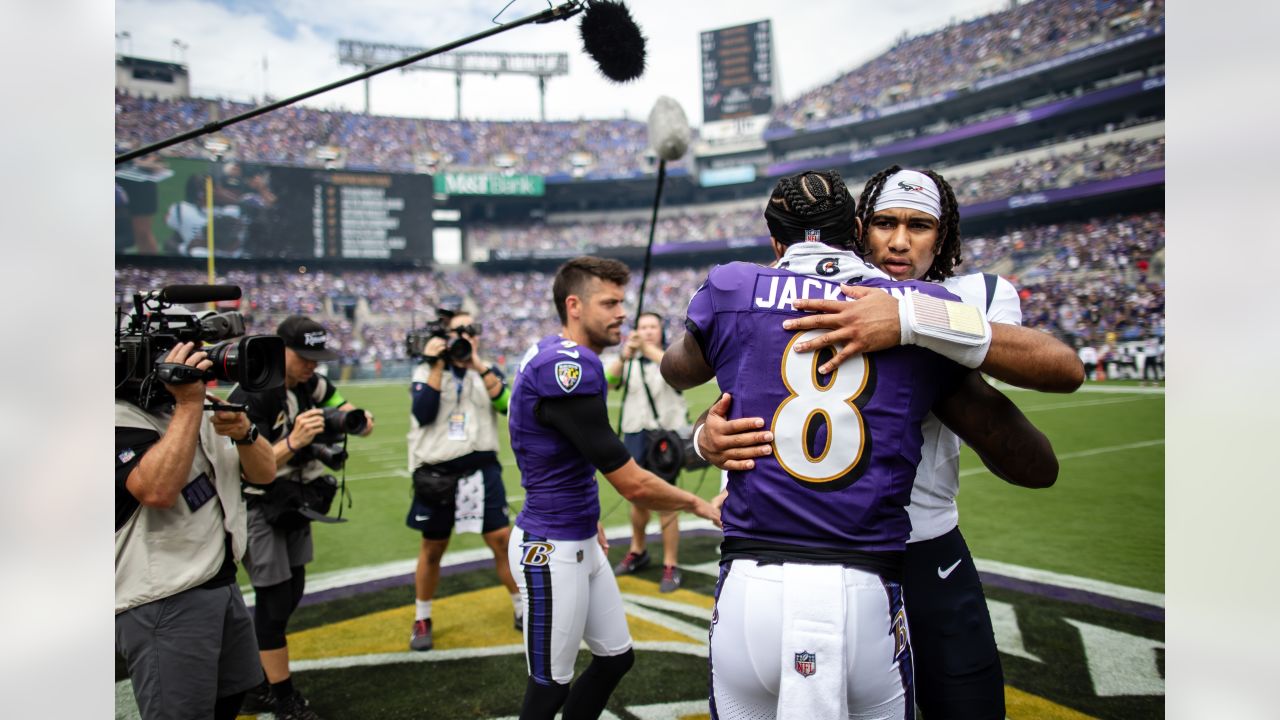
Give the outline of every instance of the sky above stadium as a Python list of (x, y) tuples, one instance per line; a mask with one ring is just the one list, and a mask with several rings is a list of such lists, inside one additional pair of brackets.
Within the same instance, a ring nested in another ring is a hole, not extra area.
[[(641, 79), (623, 86), (607, 82), (580, 48), (578, 20), (520, 27), (465, 47), (469, 51), (568, 52), (570, 73), (547, 82), (547, 119), (612, 118), (623, 116), (645, 120), (657, 97), (667, 94), (680, 102), (693, 125), (702, 124), (699, 33), (765, 19), (771, 20), (780, 101), (786, 101), (887, 50), (902, 34), (920, 34), (1007, 7), (1010, 0), (924, 0), (908, 3), (859, 0), (812, 0), (794, 5), (773, 0), (629, 0), (633, 15), (648, 39), (648, 69)], [(467, 1), (342, 0), (116, 0), (117, 52), (148, 58), (184, 62), (189, 66), (193, 95), (259, 102), (265, 93), (280, 99), (361, 71), (337, 62), (337, 42), (339, 38), (424, 47), (435, 47), (491, 28), (493, 16), (502, 11), (499, 22), (509, 22), (546, 9), (548, 0), (516, 0), (504, 11), (505, 0)], [(453, 119), (456, 111), (454, 77), (449, 73), (391, 71), (372, 80), (371, 103), (375, 114)], [(537, 83), (533, 77), (468, 75), (463, 80), (462, 116), (481, 119), (537, 119), (539, 110)], [(311, 107), (363, 110), (364, 85), (357, 83), (306, 101)]]

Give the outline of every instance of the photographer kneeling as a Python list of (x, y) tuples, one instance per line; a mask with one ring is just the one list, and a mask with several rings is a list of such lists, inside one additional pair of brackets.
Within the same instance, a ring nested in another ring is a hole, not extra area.
[(149, 357), (156, 347), (139, 327), (132, 346), (117, 345), (115, 552), (115, 646), (127, 665), (141, 718), (235, 718), (245, 692), (260, 681), (251, 620), (235, 579), (237, 561), (246, 548), (245, 510), (240, 494), (241, 476), (255, 485), (272, 483), (275, 468), (269, 445), (257, 436), (243, 412), (207, 412), (204, 378), (213, 364), (195, 341), (176, 342), (164, 356)]
[(408, 338), (410, 354), (424, 358), (414, 371), (410, 390), (412, 398), (408, 456), (413, 473), (414, 496), (405, 524), (423, 535), (415, 575), (415, 620), (410, 639), (411, 650), (430, 650), (433, 645), (431, 610), (440, 575), (441, 558), (448, 546), (451, 532), (479, 532), (493, 554), (498, 578), (510, 593), (515, 614), (514, 627), (522, 631), (522, 602), (506, 558), (510, 531), (506, 495), (497, 454), (498, 444), (497, 414), (506, 412), (509, 393), (502, 373), (480, 357), (476, 338), (480, 331), (468, 314), (440, 308), (439, 318), (423, 332), (415, 332)]
[(367, 437), (374, 428), (373, 416), (348, 404), (328, 378), (315, 372), (318, 362), (337, 359), (337, 354), (326, 348), (327, 332), (319, 323), (302, 316), (290, 316), (281, 323), (276, 333), (285, 343), (285, 379), (284, 386), (263, 392), (247, 392), (239, 386), (230, 394), (230, 400), (247, 404), (249, 418), (272, 444), (276, 471), (276, 485), (264, 495), (247, 488), (249, 541), (244, 564), (255, 591), (254, 623), (263, 668), (271, 688), (260, 686), (250, 693), (248, 710), (271, 710), (279, 720), (318, 720), (318, 716), (292, 684), (286, 635), (288, 620), (305, 592), (305, 565), (314, 558), (310, 521), (325, 517), (338, 486), (330, 470), (340, 470), (347, 456), (343, 443), (346, 432)]

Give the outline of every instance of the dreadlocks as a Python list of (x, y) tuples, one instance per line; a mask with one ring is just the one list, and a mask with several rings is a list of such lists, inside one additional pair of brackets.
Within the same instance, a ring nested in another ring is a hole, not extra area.
[(856, 203), (838, 172), (834, 170), (812, 171), (781, 178), (776, 185), (766, 206), (765, 219), (773, 238), (786, 246), (804, 240), (817, 240), (833, 247), (852, 249), (857, 238), (856, 221)]
[[(953, 275), (956, 268), (962, 263), (958, 208), (953, 189), (945, 179), (933, 170), (918, 170), (936, 183), (941, 195), (942, 216), (939, 225), (939, 234), (935, 247), (936, 255), (932, 264), (922, 279), (932, 281), (941, 281)], [(872, 177), (865, 185), (859, 200), (857, 214), (864, 228), (868, 228), (881, 192), (887, 179), (903, 169), (895, 164)], [(862, 238), (854, 238), (854, 250), (864, 257), (871, 252)]]

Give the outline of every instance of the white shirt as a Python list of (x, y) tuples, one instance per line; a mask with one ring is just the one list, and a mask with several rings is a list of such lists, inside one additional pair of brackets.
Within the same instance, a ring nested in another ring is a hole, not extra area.
[[(946, 533), (958, 525), (958, 510), (955, 499), (959, 489), (959, 466), (960, 439), (930, 413), (922, 424), (923, 441), (921, 461), (918, 467), (908, 510), (912, 526), (909, 542), (933, 539)], [(1020, 325), (1022, 318), (1018, 294), (1013, 285), (1002, 277), (997, 280), (991, 305), (987, 309), (986, 282), (982, 273), (951, 277), (942, 283), (943, 287), (960, 297), (963, 302), (984, 309), (988, 321)]]

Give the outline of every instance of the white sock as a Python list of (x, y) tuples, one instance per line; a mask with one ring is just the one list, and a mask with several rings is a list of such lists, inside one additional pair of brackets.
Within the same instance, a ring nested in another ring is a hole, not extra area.
[(432, 604), (432, 600), (415, 600), (416, 612), (416, 620), (431, 619)]
[(510, 595), (516, 617), (523, 617), (523, 608), (521, 593), (517, 592)]

